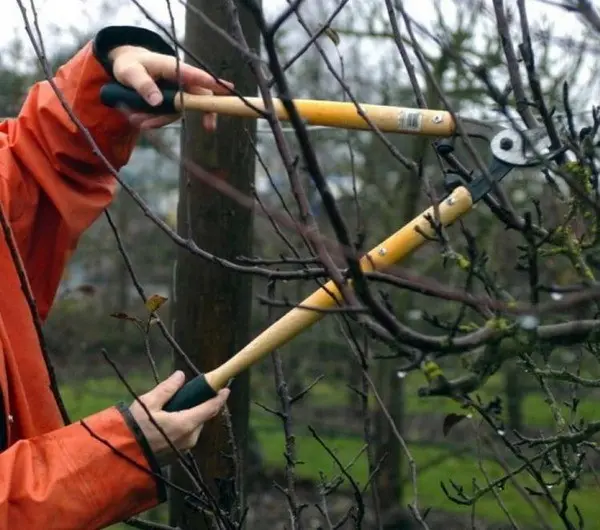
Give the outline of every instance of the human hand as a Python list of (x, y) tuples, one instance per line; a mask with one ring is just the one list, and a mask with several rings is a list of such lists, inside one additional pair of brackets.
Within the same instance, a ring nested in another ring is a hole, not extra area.
[[(208, 72), (179, 61), (179, 72), (177, 57), (154, 52), (142, 47), (125, 45), (117, 47), (108, 54), (113, 64), (113, 75), (118, 82), (135, 90), (148, 103), (153, 106), (159, 105), (163, 98), (156, 82), (160, 79), (175, 82), (181, 81), (182, 89), (191, 94), (201, 95), (226, 94), (234, 85), (222, 79), (216, 80)], [(145, 113), (132, 113), (129, 118), (132, 124), (142, 129), (147, 129), (160, 127), (176, 120), (179, 115), (164, 115), (158, 116)], [(216, 128), (216, 113), (206, 113), (203, 117), (203, 125), (207, 130), (212, 131)]]
[[(167, 412), (161, 409), (183, 385), (186, 376), (181, 371), (177, 371), (146, 394), (139, 396), (139, 400), (143, 403), (151, 414), (154, 421), (178, 450), (183, 451), (193, 448), (196, 444), (204, 423), (215, 417), (222, 409), (230, 393), (230, 389), (223, 389), (218, 392), (217, 396), (195, 407), (186, 410), (175, 412)], [(136, 400), (130, 407), (130, 412), (144, 434), (152, 450), (161, 466), (170, 463), (176, 456), (164, 435), (156, 427), (140, 403)]]

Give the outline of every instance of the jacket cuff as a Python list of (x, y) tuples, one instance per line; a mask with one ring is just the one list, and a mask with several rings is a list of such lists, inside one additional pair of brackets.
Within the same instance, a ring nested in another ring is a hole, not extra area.
[(142, 47), (154, 52), (172, 56), (176, 56), (176, 51), (161, 36), (154, 32), (144, 28), (133, 26), (109, 26), (99, 31), (93, 40), (93, 52), (95, 57), (110, 77), (113, 78), (112, 62), (109, 58), (109, 53), (117, 47), (126, 45)]
[(127, 425), (132, 432), (136, 440), (140, 446), (151, 469), (154, 474), (157, 490), (157, 494), (159, 503), (165, 502), (167, 498), (167, 490), (164, 481), (160, 479), (162, 472), (157, 459), (149, 444), (147, 439), (136, 420), (131, 413), (129, 407), (120, 401), (115, 408), (122, 414)]

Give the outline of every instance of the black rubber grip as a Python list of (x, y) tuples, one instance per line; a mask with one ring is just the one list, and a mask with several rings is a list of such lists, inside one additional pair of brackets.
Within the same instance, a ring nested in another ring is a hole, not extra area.
[(207, 382), (203, 373), (184, 385), (171, 399), (162, 409), (169, 412), (185, 410), (196, 406), (218, 395), (213, 388)]
[(115, 108), (122, 106), (131, 111), (142, 112), (154, 114), (172, 114), (177, 113), (175, 106), (176, 89), (168, 88), (161, 88), (163, 98), (163, 102), (157, 106), (152, 106), (143, 99), (136, 91), (118, 83), (110, 83), (104, 85), (100, 91), (100, 98), (102, 103), (108, 107)]

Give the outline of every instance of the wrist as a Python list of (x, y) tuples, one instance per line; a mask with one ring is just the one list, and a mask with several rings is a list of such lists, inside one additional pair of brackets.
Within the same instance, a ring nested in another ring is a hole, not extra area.
[(110, 26), (104, 28), (98, 32), (93, 40), (93, 50), (95, 58), (99, 61), (109, 76), (113, 77), (112, 68), (115, 54), (120, 55), (123, 51), (116, 51), (120, 48), (139, 48), (167, 55), (175, 56), (176, 52), (161, 36), (147, 29), (133, 26)]
[(156, 484), (160, 501), (163, 502), (167, 497), (167, 493), (165, 485), (161, 478), (162, 474), (161, 469), (163, 465), (161, 461), (161, 456), (154, 452), (140, 425), (129, 408), (123, 402), (119, 402), (116, 407), (118, 411), (122, 414), (126, 424), (129, 428), (143, 452), (152, 472), (156, 479)]

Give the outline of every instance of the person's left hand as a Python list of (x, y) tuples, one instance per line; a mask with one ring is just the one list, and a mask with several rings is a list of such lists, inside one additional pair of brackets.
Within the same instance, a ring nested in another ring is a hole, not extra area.
[[(162, 102), (162, 95), (155, 81), (162, 79), (174, 82), (181, 81), (182, 89), (189, 93), (201, 95), (226, 94), (233, 87), (232, 83), (219, 79), (219, 83), (210, 74), (203, 70), (180, 61), (178, 70), (178, 62), (176, 57), (153, 52), (141, 47), (127, 46), (116, 47), (108, 54), (113, 63), (113, 75), (118, 82), (135, 90), (151, 105), (156, 106)], [(144, 113), (133, 113), (129, 117), (132, 124), (142, 129), (147, 129), (160, 127), (176, 120), (179, 115), (155, 115)], [(203, 117), (203, 125), (208, 131), (213, 131), (216, 126), (216, 113), (206, 113)]]

